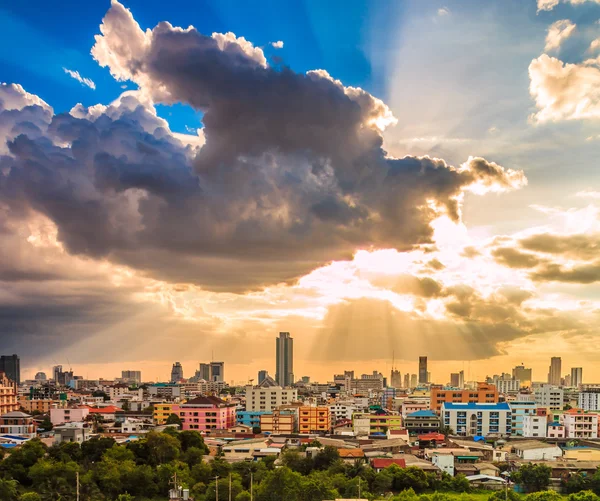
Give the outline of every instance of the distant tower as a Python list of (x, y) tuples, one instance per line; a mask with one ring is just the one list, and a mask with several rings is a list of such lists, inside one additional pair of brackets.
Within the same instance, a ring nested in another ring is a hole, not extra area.
[(572, 368), (571, 371), (571, 386), (575, 387), (579, 387), (582, 383), (582, 370), (581, 366), (576, 368)]
[(294, 381), (293, 366), (293, 338), (291, 337), (289, 332), (280, 332), (279, 336), (276, 340), (276, 372), (275, 379), (281, 387), (287, 387), (292, 385)]
[(210, 379), (210, 364), (204, 363), (200, 363), (199, 366), (200, 379), (207, 381), (211, 380)]
[(265, 380), (268, 375), (268, 371), (266, 370), (262, 370), (258, 371), (258, 383), (259, 385)]
[(427, 384), (428, 382), (427, 360), (427, 356), (420, 356), (419, 358), (419, 362), (418, 383), (421, 384)]
[(552, 385), (559, 386), (561, 382), (561, 357), (551, 357), (551, 363), (549, 369), (548, 379), (548, 383)]
[(4, 372), (8, 378), (19, 385), (21, 381), (20, 374), (20, 360), (17, 354), (7, 355), (0, 356), (0, 372)]
[(224, 381), (224, 362), (218, 362), (210, 361), (210, 381), (217, 381), (221, 382)]
[(176, 383), (183, 379), (183, 370), (182, 366), (180, 362), (175, 362), (173, 365), (171, 373), (171, 380), (170, 378), (171, 383)]
[(403, 385), (404, 389), (409, 389), (410, 387), (410, 375), (411, 374), (407, 373), (404, 376), (404, 383)]
[(41, 382), (46, 382), (47, 378), (46, 374), (43, 372), (37, 372), (35, 376), (35, 380)]

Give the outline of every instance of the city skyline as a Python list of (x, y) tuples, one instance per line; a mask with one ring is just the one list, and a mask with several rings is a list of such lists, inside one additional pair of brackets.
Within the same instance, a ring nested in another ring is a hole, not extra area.
[(227, 380), (244, 381), (266, 368), (274, 375), (273, 338), (279, 331), (294, 333), (294, 376), (310, 375), (320, 381), (350, 368), (359, 373), (396, 370), (418, 374), (417, 357), (425, 355), (434, 381), (465, 370), (465, 378), (475, 380), (527, 363), (537, 381), (547, 380), (549, 358), (561, 355), (563, 377), (576, 367), (583, 367), (585, 381), (600, 381), (598, 315), (600, 308), (600, 173), (595, 168), (600, 151), (600, 104), (595, 88), (600, 81), (599, 2), (550, 2), (527, 0), (421, 2), (414, 0), (358, 1), (349, 6), (312, 1), (213, 6), (184, 0), (177, 5), (137, 0), (74, 4), (49, 20), (42, 2), (2, 6), (2, 23), (20, 28), (0, 30), (9, 51), (0, 52), (3, 71), (0, 93), (0, 352), (21, 355), (21, 380), (60, 364), (91, 378), (132, 368), (155, 380), (179, 360), (189, 375), (214, 352), (227, 364)]

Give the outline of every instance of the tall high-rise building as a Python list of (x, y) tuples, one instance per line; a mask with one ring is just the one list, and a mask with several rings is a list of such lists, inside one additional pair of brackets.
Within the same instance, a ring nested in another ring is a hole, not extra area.
[(418, 379), (416, 374), (411, 374), (410, 381), (410, 388), (416, 388), (418, 385)]
[(560, 386), (561, 380), (561, 357), (552, 357), (549, 369), (548, 378), (548, 384), (556, 386)]
[(390, 383), (389, 387), (390, 386), (394, 388), (401, 388), (402, 386), (402, 375), (400, 371), (401, 370), (396, 370), (392, 369), (391, 372)]
[(266, 370), (262, 370), (258, 371), (258, 383), (259, 385), (265, 380), (268, 375), (268, 371)]
[(206, 363), (200, 363), (199, 366), (199, 375), (198, 373), (199, 378), (206, 381), (210, 381), (211, 380), (210, 373), (211, 373), (210, 368), (210, 364)]
[(428, 383), (427, 359), (427, 357), (426, 356), (420, 356), (419, 359), (418, 384), (424, 384)]
[(59, 384), (60, 375), (62, 374), (62, 365), (57, 365), (53, 367), (53, 379), (56, 384)]
[(514, 380), (519, 380), (522, 387), (531, 387), (532, 381), (532, 368), (526, 368), (522, 363), (522, 365), (514, 367), (512, 371), (512, 376)]
[(450, 376), (450, 386), (458, 388), (460, 387), (460, 374), (458, 373), (451, 373)]
[(224, 381), (224, 362), (218, 362), (210, 361), (210, 381)]
[(461, 370), (459, 373), (459, 382), (458, 387), (461, 389), (463, 389), (465, 385), (464, 374), (464, 370)]
[(410, 388), (410, 374), (408, 373), (407, 372), (404, 376), (404, 383), (403, 387), (406, 389)]
[(141, 371), (128, 370), (124, 370), (123, 369), (121, 378), (125, 381), (129, 383), (141, 384)]
[(576, 387), (580, 386), (582, 383), (582, 369), (581, 367), (571, 368), (571, 386)]
[(276, 340), (276, 372), (275, 379), (280, 386), (284, 388), (290, 386), (294, 383), (293, 366), (293, 338), (291, 337), (289, 332), (280, 332), (279, 336)]
[(0, 372), (5, 373), (8, 378), (13, 381), (19, 385), (21, 381), (20, 376), (20, 360), (17, 354), (11, 355), (4, 355), (0, 356)]
[(170, 382), (172, 383), (176, 383), (183, 379), (184, 375), (183, 374), (183, 370), (182, 366), (180, 362), (175, 362), (172, 367)]

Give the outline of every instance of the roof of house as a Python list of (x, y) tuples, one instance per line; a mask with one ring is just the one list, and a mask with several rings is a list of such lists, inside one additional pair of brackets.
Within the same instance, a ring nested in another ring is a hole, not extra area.
[(395, 459), (379, 458), (375, 458), (371, 460), (371, 464), (373, 468), (386, 468), (392, 465), (396, 465), (402, 468), (406, 467), (406, 461), (403, 459)]
[(398, 447), (402, 447), (407, 445), (407, 441), (401, 438), (392, 438), (394, 439), (375, 440), (371, 443), (361, 445), (361, 449), (366, 450), (381, 450), (389, 448)]
[(183, 407), (190, 406), (217, 406), (228, 405), (225, 401), (217, 397), (213, 396), (199, 396), (187, 401), (185, 404), (182, 404)]
[(497, 482), (502, 483), (506, 483), (506, 480), (500, 477), (490, 476), (491, 475), (475, 474), (477, 475), (472, 475), (466, 476), (466, 479), (470, 482), (476, 481)]
[(425, 434), (419, 435), (418, 436), (419, 441), (443, 441), (445, 440), (445, 436), (440, 433), (433, 432)]
[(479, 442), (476, 442), (472, 440), (462, 440), (454, 438), (448, 439), (453, 443), (460, 447), (479, 450), (493, 450), (493, 447), (491, 445)]
[(439, 417), (437, 413), (435, 411), (431, 410), (420, 410), (414, 412), (407, 415), (407, 417)]
[(89, 409), (89, 413), (94, 414), (113, 414), (116, 412), (120, 412), (124, 410), (120, 408), (115, 406), (109, 406), (97, 408), (91, 407), (85, 407), (85, 406), (82, 408), (87, 408)]
[(522, 450), (520, 451), (529, 450), (539, 449), (546, 448), (557, 448), (558, 446), (554, 444), (551, 444), (535, 440), (529, 440), (525, 441), (515, 442), (510, 445), (516, 450)]
[(489, 403), (452, 403), (444, 402), (441, 407), (446, 410), (490, 410), (494, 411), (503, 410), (510, 411), (510, 406), (507, 402)]
[(563, 424), (559, 422), (553, 422), (548, 425), (548, 426), (553, 427), (564, 427), (564, 424)]
[(338, 449), (338, 452), (341, 458), (360, 458), (364, 457), (364, 451), (360, 449)]
[(23, 412), (18, 411), (14, 411), (2, 415), (0, 417), (5, 418), (28, 418), (32, 417), (32, 416)]

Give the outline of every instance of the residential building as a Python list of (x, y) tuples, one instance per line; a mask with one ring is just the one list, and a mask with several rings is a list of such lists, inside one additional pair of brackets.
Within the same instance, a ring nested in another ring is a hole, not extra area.
[(535, 415), (524, 415), (522, 422), (522, 431), (521, 435), (528, 438), (546, 438), (548, 425), (546, 416), (540, 416), (533, 414)]
[(20, 360), (18, 355), (15, 354), (11, 355), (4, 355), (0, 356), (0, 372), (5, 373), (8, 378), (13, 381), (18, 385), (21, 383), (20, 370)]
[(556, 445), (535, 440), (529, 441), (522, 441), (511, 443), (513, 452), (522, 460), (529, 461), (535, 460), (540, 461), (554, 461), (558, 458), (562, 457), (563, 453), (562, 449)]
[(571, 409), (564, 412), (560, 417), (560, 422), (565, 425), (566, 438), (589, 439), (594, 439), (598, 438), (598, 415), (593, 413), (587, 413), (581, 409)]
[(566, 438), (566, 430), (564, 424), (557, 422), (553, 422), (547, 425), (547, 438), (555, 439), (559, 439)]
[(513, 379), (520, 381), (523, 387), (531, 387), (532, 381), (532, 368), (527, 368), (523, 365), (513, 367), (512, 374)]
[(386, 409), (391, 410), (393, 406), (393, 402), (396, 396), (396, 388), (392, 387), (388, 387), (384, 389), (381, 395), (381, 404), (382, 408)]
[(461, 390), (444, 388), (440, 386), (431, 388), (430, 397), (430, 408), (438, 412), (441, 410), (443, 403), (494, 403), (498, 402), (498, 390), (493, 384), (483, 383), (479, 383), (476, 390), (467, 389)]
[(552, 357), (549, 369), (548, 378), (548, 384), (556, 386), (559, 386), (561, 381), (561, 357)]
[(579, 387), (582, 383), (583, 385), (582, 376), (582, 371), (583, 369), (581, 367), (571, 368), (571, 383), (570, 385), (574, 387)]
[(168, 419), (171, 414), (175, 414), (179, 417), (179, 404), (162, 402), (154, 404), (153, 409), (153, 422), (157, 425), (165, 425)]
[(242, 411), (238, 410), (236, 413), (236, 423), (242, 425), (247, 426), (252, 428), (255, 427), (260, 427), (260, 421), (261, 415), (269, 413), (273, 411)]
[(34, 438), (36, 435), (36, 425), (32, 416), (28, 414), (18, 411), (13, 411), (0, 416), (0, 435), (14, 435), (29, 438)]
[(174, 400), (181, 397), (181, 388), (179, 384), (171, 383), (158, 383), (148, 387), (148, 393), (150, 397), (155, 398), (161, 398), (167, 400)]
[(578, 400), (578, 407), (585, 411), (593, 411), (600, 410), (600, 388), (591, 388), (586, 390), (579, 393)]
[(462, 389), (465, 387), (464, 370), (461, 370), (459, 373), (459, 381), (458, 388)]
[(177, 383), (183, 379), (184, 375), (182, 366), (180, 362), (175, 362), (172, 368), (170, 382), (173, 383)]
[(499, 403), (462, 403), (444, 402), (441, 409), (441, 413), (443, 420), (442, 426), (448, 426), (454, 430), (458, 435), (469, 436), (485, 436), (492, 434), (503, 436), (508, 436), (512, 434), (511, 419), (511, 410), (509, 404), (505, 402)]
[(421, 384), (426, 384), (430, 381), (428, 381), (427, 358), (426, 356), (420, 356), (419, 359), (418, 373), (419, 375), (418, 383)]
[(416, 374), (411, 374), (410, 379), (410, 388), (416, 388), (418, 385), (418, 379)]
[(401, 413), (403, 418), (406, 418), (408, 415), (418, 411), (425, 410), (429, 409), (430, 404), (428, 399), (426, 400), (406, 400), (402, 402), (401, 407)]
[(408, 389), (410, 388), (410, 375), (411, 374), (407, 373), (404, 375), (403, 388)]
[(49, 413), (52, 408), (59, 405), (60, 401), (56, 401), (51, 399), (30, 399), (26, 397), (20, 397), (18, 401), (19, 403), (19, 407), (23, 409), (28, 413), (45, 414)]
[(314, 407), (310, 406), (304, 406), (299, 408), (298, 413), (298, 429), (299, 433), (309, 434), (310, 433), (321, 433), (326, 434), (331, 432), (332, 424), (331, 416), (329, 408), (325, 406), (318, 406)]
[(210, 381), (221, 382), (225, 381), (224, 374), (224, 362), (220, 362), (210, 361)]
[(450, 454), (445, 451), (434, 451), (431, 457), (432, 464), (436, 466), (443, 472), (453, 477), (455, 473), (455, 458), (453, 454)]
[(358, 410), (356, 406), (352, 402), (342, 401), (336, 401), (335, 403), (330, 405), (329, 407), (333, 422), (334, 423), (343, 420), (351, 420), (353, 413)]
[(360, 379), (352, 379), (350, 382), (350, 389), (353, 394), (362, 394), (367, 393), (370, 391), (379, 391), (383, 390), (384, 384), (384, 379), (382, 374), (374, 370), (372, 374), (362, 374)]
[(74, 379), (74, 375), (72, 370), (68, 371), (63, 371), (62, 365), (58, 365), (53, 367), (53, 378), (57, 386), (68, 386), (73, 379)]
[(433, 411), (428, 409), (426, 410), (420, 410), (407, 415), (403, 422), (404, 427), (412, 434), (424, 434), (439, 430), (441, 423), (440, 415)]
[(34, 377), (35, 381), (40, 382), (45, 382), (47, 381), (47, 377), (45, 373), (43, 372), (37, 372)]
[(548, 384), (544, 384), (534, 389), (535, 401), (538, 406), (547, 408), (551, 410), (561, 410), (563, 407), (563, 402), (564, 392), (562, 388)]
[(390, 387), (395, 388), (402, 388), (402, 375), (400, 371), (398, 370), (393, 369), (391, 370), (390, 379)]
[(353, 430), (356, 435), (361, 435), (384, 434), (392, 430), (399, 430), (403, 429), (403, 425), (402, 416), (393, 414), (395, 415), (359, 412), (354, 414), (352, 419), (353, 425)]
[(6, 414), (14, 411), (18, 411), (19, 407), (17, 396), (17, 383), (7, 377), (4, 373), (0, 372), (0, 415)]
[(246, 388), (245, 394), (246, 398), (246, 411), (270, 411), (276, 409), (282, 405), (286, 405), (298, 400), (298, 393), (296, 389), (284, 388), (280, 386), (270, 387), (255, 387), (248, 385)]
[(78, 408), (54, 408), (50, 410), (50, 420), (53, 425), (59, 425), (72, 422), (79, 422), (83, 421), (87, 418), (90, 413), (90, 408), (86, 407), (80, 407)]
[(294, 382), (293, 363), (293, 339), (289, 332), (280, 332), (279, 336), (276, 340), (276, 369), (275, 380), (283, 388), (291, 386)]
[(497, 389), (500, 394), (517, 393), (519, 392), (521, 385), (520, 380), (508, 379), (499, 379), (494, 382)]
[[(529, 401), (510, 401), (511, 413), (511, 419), (512, 435), (520, 436), (524, 436), (524, 418), (527, 416), (533, 416), (537, 415), (537, 406), (535, 402)], [(544, 431), (545, 433), (545, 426)]]
[(141, 371), (129, 370), (123, 370), (122, 373), (122, 380), (130, 384), (140, 384), (142, 380), (141, 377)]
[(295, 433), (298, 428), (297, 417), (295, 412), (274, 410), (274, 411), (262, 414), (259, 417), (259, 426), (262, 433), (279, 434), (290, 434)]
[(225, 430), (234, 426), (236, 421), (236, 413), (235, 404), (231, 404), (224, 401), (217, 397), (211, 396), (199, 396), (179, 405), (179, 415), (182, 422), (182, 430), (194, 430), (202, 432), (209, 432), (213, 430)]
[(92, 428), (88, 423), (79, 422), (75, 422), (53, 427), (54, 437), (54, 444), (57, 445), (63, 442), (72, 442), (83, 443), (91, 438)]

